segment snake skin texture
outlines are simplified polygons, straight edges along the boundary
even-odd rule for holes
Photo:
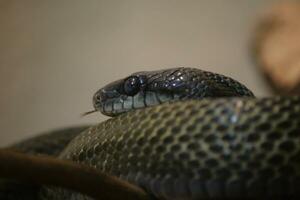
[[[165,103],[152,107],[131,111],[108,120],[88,129],[73,140],[64,150],[59,157],[87,164],[95,167],[102,171],[116,176],[138,185],[159,199],[243,199],[247,198],[290,199],[300,199],[300,97],[274,97],[260,99],[248,98],[227,98],[195,100],[189,100],[181,102]],[[67,197],[80,200],[89,198],[79,194],[71,193],[69,191],[50,188],[43,192],[53,199],[63,199]]]
[[[61,129],[41,134],[42,135],[35,136],[14,144],[9,147],[13,149],[24,153],[26,153],[32,155],[45,155],[58,156],[68,143],[83,131],[89,127],[89,126],[85,125],[87,126],[80,126]]]

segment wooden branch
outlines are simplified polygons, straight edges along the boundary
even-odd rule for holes
[[[69,161],[63,160],[48,156],[34,156],[21,153],[8,149],[0,149],[0,177],[3,178],[12,179],[25,182],[43,185],[52,185],[74,190],[90,196],[97,199],[110,199],[108,200],[131,199],[135,200],[138,199],[143,200],[150,199],[150,195],[146,194],[142,189],[117,178],[102,173],[91,167]]]

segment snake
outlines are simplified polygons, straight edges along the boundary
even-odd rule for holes
[[[85,129],[73,129],[67,134],[62,130],[30,139],[14,145],[18,149],[34,154],[38,152],[57,156],[59,158],[89,165],[96,168],[100,171],[120,178],[141,187],[155,199],[177,200],[212,199],[300,199],[300,98],[296,96],[281,96],[257,98],[246,86],[231,78],[223,75],[194,68],[179,67],[153,71],[138,72],[111,83],[98,90],[93,97],[93,105],[95,110],[112,117],[110,119]],[[61,199],[86,200],[91,198],[82,194],[56,187],[44,187],[39,191],[38,199]]]

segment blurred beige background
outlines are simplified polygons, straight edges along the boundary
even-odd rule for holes
[[[92,109],[91,98],[94,92],[108,82],[125,76],[132,72],[179,66],[197,67],[231,76],[247,85],[258,96],[266,96],[272,94],[252,59],[249,50],[251,35],[259,13],[267,6],[274,1],[253,0],[249,1],[233,0],[158,1],[128,0],[87,1],[77,0],[26,0],[0,0],[0,88],[1,92],[0,105],[0,125],[1,129],[0,146],[6,145],[18,140],[52,129],[78,124],[93,123],[107,119],[98,113],[80,119],[80,113]]]

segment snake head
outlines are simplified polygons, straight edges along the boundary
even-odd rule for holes
[[[238,82],[228,77],[194,68],[173,68],[154,71],[146,71],[134,73],[127,77],[108,84],[96,92],[93,98],[93,103],[95,110],[98,110],[104,114],[109,116],[113,116],[135,109],[152,106],[166,102],[189,99],[201,99],[205,97],[238,96],[253,96],[252,92]]]

